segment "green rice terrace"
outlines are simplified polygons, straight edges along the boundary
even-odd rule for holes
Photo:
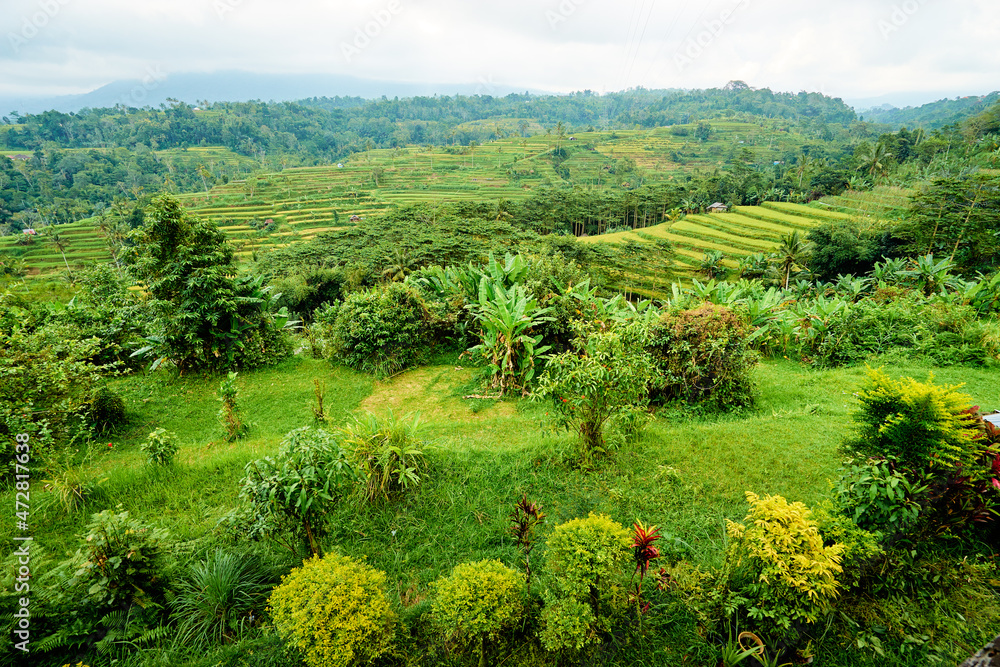
[[[648,242],[659,238],[672,242],[676,255],[676,275],[680,278],[691,278],[697,274],[699,265],[707,252],[718,251],[724,253],[723,265],[729,268],[736,268],[740,259],[754,253],[767,253],[777,248],[783,238],[795,231],[805,234],[815,226],[827,221],[852,219],[850,215],[817,207],[778,202],[768,202],[761,206],[737,206],[725,213],[689,214],[677,220],[631,231],[624,231],[583,238],[585,242],[596,243]],[[664,289],[670,282],[665,281]]]
[[[250,257],[256,252],[314,238],[317,234],[345,228],[396,205],[449,203],[467,201],[519,201],[541,187],[581,186],[589,189],[623,191],[644,183],[680,181],[689,175],[720,169],[736,151],[750,147],[761,164],[768,164],[795,150],[802,138],[763,120],[760,124],[713,121],[709,139],[701,143],[690,136],[698,129],[694,124],[651,129],[560,134],[525,124],[537,133],[530,137],[507,137],[477,146],[414,146],[363,151],[337,164],[250,174],[254,161],[217,146],[159,151],[156,155],[176,169],[207,164],[208,171],[227,174],[226,181],[202,192],[177,195],[189,210],[216,223],[236,246],[238,256]],[[895,191],[882,194],[849,192],[809,206],[769,202],[766,207],[742,207],[728,214],[696,215],[632,232],[605,235],[589,241],[613,242],[650,237],[667,239],[676,245],[679,277],[689,277],[706,250],[717,250],[725,254],[724,266],[734,267],[741,256],[770,250],[780,237],[794,230],[805,232],[821,221],[889,213],[905,205],[906,193]],[[95,218],[57,227],[61,243],[53,243],[50,229],[44,229],[25,246],[23,236],[0,237],[0,251],[10,251],[23,262],[27,275],[42,275],[112,257]]]

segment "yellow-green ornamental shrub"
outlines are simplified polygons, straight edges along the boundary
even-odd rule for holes
[[[547,541],[546,564],[560,593],[583,600],[595,599],[608,592],[617,577],[621,574],[630,554],[630,534],[623,526],[603,514],[590,513],[589,517],[573,519],[557,526]]]
[[[630,533],[622,526],[605,515],[591,513],[588,517],[571,520],[556,527],[547,541],[545,607],[541,616],[543,626],[540,637],[545,648],[549,650],[580,648],[594,638],[596,625],[623,590],[618,580],[623,576],[623,569],[631,554]]]
[[[495,641],[500,637],[501,633],[513,627],[522,617],[525,610],[522,596],[525,582],[523,575],[495,559],[457,565],[449,576],[438,579],[434,584],[436,595],[430,611],[435,624],[450,640],[456,640],[464,644],[482,643],[487,639]]]
[[[856,436],[844,443],[845,452],[856,457],[888,457],[906,468],[917,470],[961,465],[967,469],[971,468],[982,453],[982,447],[976,441],[979,436],[974,417],[967,411],[972,405],[970,396],[956,391],[957,386],[936,386],[932,382],[922,383],[911,378],[893,379],[881,370],[869,370],[867,385],[857,394],[860,405],[853,415]]]
[[[548,601],[542,613],[543,625],[539,637],[545,650],[556,651],[563,649],[578,650],[597,640],[594,628],[595,617],[590,605],[573,598],[560,598]]]
[[[746,526],[727,521],[727,531],[732,542],[727,557],[727,564],[732,572],[730,586],[745,598],[748,615],[759,623],[762,631],[788,631],[793,623],[814,623],[824,614],[831,610],[840,588],[838,577],[843,572],[840,563],[843,546],[838,543],[825,548],[822,536],[807,507],[799,502],[790,503],[782,496],[759,496],[749,492],[745,495],[752,506],[745,520]]]
[[[315,556],[283,578],[282,583],[274,589],[270,598],[270,611],[277,631],[287,644],[301,650],[309,667],[335,667],[365,664],[385,653],[390,647],[395,635],[396,615],[390,606],[384,590],[385,573],[345,556],[330,554],[322,558]]]

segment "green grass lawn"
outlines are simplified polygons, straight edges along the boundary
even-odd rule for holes
[[[128,428],[99,442],[87,476],[102,481],[83,512],[66,517],[36,478],[32,484],[33,508],[32,520],[37,542],[49,555],[73,552],[90,513],[119,505],[147,521],[170,530],[174,541],[210,540],[218,520],[235,507],[244,466],[252,460],[275,452],[285,432],[313,423],[314,379],[323,382],[331,429],[359,411],[420,413],[430,461],[430,476],[418,492],[394,504],[364,507],[348,501],[328,508],[329,531],[323,548],[360,558],[387,572],[391,598],[406,608],[428,597],[430,582],[463,561],[494,557],[513,565],[519,554],[506,531],[508,511],[522,493],[542,504],[548,518],[543,532],[568,519],[602,511],[626,526],[635,521],[656,524],[691,547],[686,557],[703,568],[721,564],[725,520],[741,520],[747,509],[744,493],[777,494],[812,505],[825,497],[840,465],[837,444],[849,429],[854,393],[864,380],[864,368],[816,370],[785,360],[766,360],[755,372],[761,395],[756,410],[742,414],[707,417],[662,410],[642,436],[591,472],[579,471],[565,461],[573,445],[571,434],[550,431],[546,404],[520,400],[496,402],[462,399],[475,391],[473,372],[446,359],[381,382],[326,362],[298,356],[273,369],[239,374],[240,401],[252,426],[248,438],[227,444],[216,417],[218,379],[198,376],[178,378],[166,372],[120,378],[113,385],[126,399],[130,417]],[[966,383],[965,389],[983,408],[1000,407],[997,371],[956,367],[933,369],[936,383]],[[137,446],[157,426],[176,433],[182,444],[174,466],[158,470],[145,465]],[[926,379],[929,367],[905,366],[886,369],[892,374]],[[10,527],[3,526],[0,539],[10,540]],[[826,665],[856,664],[836,660]]]

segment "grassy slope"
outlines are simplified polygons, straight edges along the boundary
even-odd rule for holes
[[[155,524],[169,529],[176,540],[193,540],[210,533],[219,518],[236,505],[238,482],[247,461],[275,451],[284,432],[312,422],[313,378],[324,381],[332,424],[342,423],[354,409],[422,413],[424,436],[432,442],[430,479],[418,494],[394,505],[361,508],[347,503],[330,509],[330,533],[323,546],[360,558],[387,571],[392,597],[407,606],[427,597],[430,582],[459,562],[493,556],[514,565],[519,556],[505,530],[511,505],[523,492],[543,505],[549,517],[545,530],[560,522],[595,511],[605,512],[626,526],[636,520],[656,524],[692,545],[691,559],[703,566],[719,564],[725,519],[742,519],[746,509],[744,492],[775,493],[811,504],[824,497],[840,463],[835,447],[849,425],[852,395],[864,377],[863,368],[817,371],[786,361],[766,361],[756,371],[761,393],[759,409],[751,415],[696,419],[666,414],[652,424],[639,442],[621,451],[600,470],[587,474],[564,465],[561,456],[573,443],[568,433],[545,433],[546,405],[527,402],[471,403],[460,398],[472,388],[472,372],[449,363],[412,370],[384,384],[315,359],[296,358],[275,369],[240,375],[241,400],[254,426],[248,439],[231,445],[220,440],[215,394],[218,378],[172,378],[165,373],[120,379],[115,386],[125,395],[133,422],[128,432],[108,438],[116,444],[111,450],[100,447],[90,475],[105,481],[87,509],[88,513],[119,505]],[[37,478],[33,481],[33,521],[36,538],[49,554],[73,551],[86,520],[82,514],[67,518],[54,510],[40,510],[50,499]],[[177,433],[183,443],[176,466],[168,472],[144,467],[138,447],[144,435],[159,425]],[[995,372],[965,368],[934,369],[936,382],[964,382],[975,403],[988,407],[1000,405]],[[890,373],[925,378],[928,369],[895,366]],[[0,528],[0,540],[10,540],[10,527]]]

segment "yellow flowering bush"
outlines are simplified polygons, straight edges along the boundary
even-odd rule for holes
[[[283,578],[282,583],[274,589],[270,598],[270,611],[277,631],[288,644],[302,651],[309,667],[335,667],[366,664],[389,650],[395,635],[396,617],[385,594],[385,573],[345,556],[329,554],[322,558],[314,556]]]
[[[449,576],[438,579],[434,584],[436,595],[432,605],[431,612],[434,623],[449,638],[466,644],[498,639],[503,631],[510,629],[523,617],[525,610],[522,596],[525,582],[522,574],[495,560],[484,560],[477,562],[457,565]]]

